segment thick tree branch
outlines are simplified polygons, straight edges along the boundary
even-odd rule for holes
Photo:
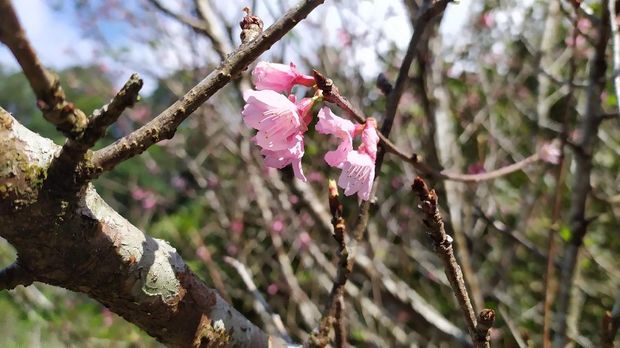
[[[429,190],[424,181],[418,176],[412,185],[412,189],[418,197],[420,201],[420,209],[424,215],[423,222],[428,229],[427,233],[431,237],[436,253],[443,261],[445,272],[462,311],[468,328],[469,333],[476,347],[490,347],[487,336],[494,319],[494,311],[485,309],[479,315],[485,320],[479,325],[465,285],[465,283],[461,269],[455,257],[452,245],[452,238],[445,232],[443,220],[439,213],[437,196],[434,190]]]
[[[11,51],[20,65],[37,98],[37,105],[42,112],[46,120],[53,124],[62,132],[69,137],[78,137],[87,125],[87,118],[85,114],[71,103],[66,101],[64,91],[60,86],[59,77],[45,69],[28,40],[10,0],[0,0],[0,42],[4,43]]]
[[[107,128],[117,120],[125,109],[132,106],[140,99],[138,94],[143,84],[142,80],[138,74],[133,74],[118,93],[113,98],[109,104],[105,105],[100,109],[95,110],[88,120],[88,125],[79,137],[67,139],[56,159],[54,159],[48,170],[46,181],[47,186],[60,195],[71,196],[81,189],[85,182],[76,176],[79,174],[78,166],[88,164],[85,156],[90,148],[94,146],[97,141],[105,135]]]
[[[16,261],[12,264],[6,267],[0,271],[0,290],[10,290],[14,289],[17,285],[27,286],[31,284],[34,280],[31,274],[27,271]]]
[[[41,180],[59,147],[51,141],[28,131],[0,107],[0,163],[4,163],[0,171],[0,236],[7,239],[19,254],[20,265],[38,281],[84,293],[96,300],[167,345],[177,347],[190,347],[226,345],[244,347],[266,347],[283,341],[269,337],[246,319],[218,295],[216,291],[207,287],[188,267],[174,248],[164,241],[152,238],[136,228],[106,204],[91,185],[79,192],[75,200],[60,201],[52,196],[41,194]]]
[[[180,99],[147,124],[116,142],[96,152],[93,158],[94,169],[84,174],[89,177],[93,178],[108,170],[125,160],[141,153],[154,144],[164,139],[171,139],[178,126],[195,110],[215,93],[222,88],[245,69],[254,60],[280,39],[315,8],[324,2],[324,0],[303,0],[285,14],[255,39],[242,45],[201,82],[189,91]]]

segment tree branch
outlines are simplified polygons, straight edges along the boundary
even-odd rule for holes
[[[6,166],[0,173],[0,235],[15,247],[20,257],[20,264],[38,281],[86,294],[145,331],[166,345],[180,347],[231,345],[241,347],[266,347],[270,344],[284,344],[280,339],[266,335],[221,298],[216,291],[207,287],[187,266],[173,247],[164,241],[150,237],[132,225],[106,204],[91,185],[79,192],[73,200],[61,201],[52,196],[42,195],[40,180],[59,147],[22,126],[0,107],[0,162]]]
[[[445,232],[443,220],[439,213],[437,196],[434,190],[429,190],[424,181],[418,176],[412,185],[412,189],[418,197],[420,201],[420,209],[424,215],[423,222],[428,229],[427,233],[431,238],[437,254],[443,261],[445,272],[462,311],[466,322],[469,333],[476,347],[490,347],[487,336],[494,319],[494,311],[486,309],[479,314],[485,321],[478,326],[475,313],[468,294],[462,272],[454,254],[452,243],[452,238]]]
[[[226,59],[227,52],[230,52],[230,48],[223,44],[223,43],[215,33],[215,31],[211,23],[208,18],[212,19],[212,17],[207,17],[210,13],[208,4],[196,4],[198,11],[202,18],[202,20],[200,19],[174,12],[165,6],[158,0],[149,0],[150,3],[160,11],[170,17],[190,27],[195,31],[203,34],[208,37],[212,44],[214,49],[222,60]]]
[[[618,21],[618,10],[616,7],[616,0],[609,0],[608,5],[610,14],[609,18],[612,36],[613,48],[613,60],[614,74],[613,83],[616,97],[618,101],[620,101],[620,75],[618,72],[620,72],[620,25]],[[617,107],[620,112],[620,102],[617,103]],[[618,114],[618,118],[620,121],[620,113]]]
[[[432,168],[420,158],[422,157],[417,154],[407,155],[404,151],[400,149],[393,143],[381,131],[377,131],[381,142],[386,152],[392,153],[405,162],[410,164],[423,174],[431,176],[437,179],[464,182],[479,182],[493,180],[518,171],[522,170],[528,166],[541,160],[540,154],[535,153],[515,163],[487,172],[476,174],[469,174],[455,173],[445,170],[439,171]],[[334,85],[332,80],[326,77],[314,69],[313,74],[317,83],[317,87],[322,90],[325,101],[335,104],[346,113],[349,117],[362,124],[366,122],[366,118],[361,112],[351,105],[345,97],[341,95],[338,88]]]
[[[343,301],[346,283],[353,268],[353,259],[351,251],[355,246],[347,247],[346,242],[346,222],[343,216],[343,207],[339,199],[337,186],[335,181],[330,180],[328,185],[330,210],[332,215],[333,235],[334,239],[338,242],[338,264],[336,278],[335,278],[317,331],[312,334],[308,342],[311,347],[325,347],[329,342],[329,334],[332,326],[339,329],[336,335],[340,338],[339,346],[346,342],[346,336],[342,337],[342,332],[346,332],[342,320],[341,313],[338,316],[339,308],[341,312],[344,305]]]
[[[154,144],[164,139],[171,139],[181,122],[202,104],[244,70],[254,60],[280,39],[311,12],[315,8],[324,2],[324,0],[303,0],[285,14],[255,39],[243,44],[202,81],[185,94],[182,98],[169,107],[151,121],[142,127],[112,144],[96,152],[93,158],[93,170],[85,173],[87,177],[94,178],[125,160],[141,153]]]
[[[45,119],[70,138],[79,136],[86,126],[88,121],[85,114],[71,103],[66,101],[64,92],[60,85],[59,77],[44,68],[27,38],[10,0],[0,0],[0,42],[4,43],[11,51],[20,65],[37,99],[37,106],[42,112]]]
[[[48,174],[45,182],[52,185],[45,185],[49,187],[55,192],[61,195],[70,196],[74,195],[85,183],[81,178],[75,177],[79,174],[78,166],[85,164],[85,155],[90,148],[94,146],[97,141],[105,135],[107,128],[117,120],[125,109],[132,106],[140,99],[138,94],[143,85],[143,81],[138,74],[132,74],[129,79],[122,88],[112,99],[109,104],[105,105],[100,109],[95,110],[88,120],[88,125],[80,136],[76,138],[69,138],[63,146],[57,158],[54,159],[48,170]]]
[[[0,271],[0,290],[11,290],[20,285],[25,286],[29,286],[34,280],[31,274],[27,271],[16,261],[12,264],[1,270]]]
[[[558,296],[555,321],[558,326],[554,339],[553,346],[559,348],[566,345],[567,315],[569,308],[569,300],[580,247],[583,243],[589,222],[585,215],[586,202],[591,190],[590,176],[592,169],[592,161],[597,140],[598,129],[602,121],[602,109],[600,98],[605,86],[605,75],[607,68],[605,57],[606,48],[610,35],[610,26],[608,2],[603,0],[601,18],[595,50],[589,65],[589,86],[587,90],[585,110],[584,116],[579,125],[578,130],[579,137],[575,143],[574,151],[575,169],[569,213],[571,236],[565,252],[560,278],[560,290]]]

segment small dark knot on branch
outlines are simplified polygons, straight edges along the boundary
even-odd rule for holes
[[[391,92],[393,88],[392,84],[390,82],[384,73],[381,73],[377,76],[376,85],[381,91],[384,95],[388,96]]]
[[[478,317],[476,329],[476,341],[479,343],[488,343],[490,339],[490,330],[494,324],[495,318],[495,314],[494,310],[490,309],[484,309],[479,313]]]
[[[240,26],[242,30],[240,36],[243,45],[244,44],[254,40],[262,33],[264,25],[262,20],[257,16],[252,15],[251,9],[245,6],[243,10],[246,14],[240,22]]]
[[[332,80],[326,77],[322,74],[316,70],[313,70],[313,76],[315,79],[318,88],[322,91],[324,95],[328,95],[333,93],[334,89],[336,88],[334,85]]]

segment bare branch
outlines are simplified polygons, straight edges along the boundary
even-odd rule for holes
[[[69,137],[78,137],[87,125],[87,118],[85,114],[65,99],[65,93],[60,86],[59,77],[45,69],[27,38],[10,0],[0,0],[0,42],[4,43],[11,51],[20,65],[37,99],[37,106],[42,112],[45,119],[56,126],[56,128]]]
[[[490,347],[490,331],[494,323],[495,319],[495,312],[491,309],[483,309],[479,314],[477,323],[476,332],[476,339],[475,344],[480,347]]]
[[[17,261],[12,264],[1,270],[0,271],[0,290],[10,290],[14,289],[17,285],[28,286],[34,281],[32,274],[26,270],[17,262]]]
[[[171,139],[180,123],[215,93],[222,88],[245,69],[254,60],[279,40],[314,9],[325,1],[323,0],[303,0],[285,14],[266,30],[256,39],[242,45],[225,60],[220,66],[173,104],[147,124],[116,142],[96,152],[93,158],[94,169],[84,174],[88,177],[94,178],[125,160],[141,153],[154,144],[164,139]]]
[[[203,34],[208,37],[212,44],[214,49],[223,61],[226,57],[227,53],[231,51],[230,47],[225,45],[215,33],[215,31],[211,23],[206,16],[210,13],[213,13],[205,11],[209,9],[208,4],[206,5],[197,6],[200,14],[203,18],[202,19],[195,18],[190,16],[175,12],[168,8],[158,0],[149,0],[150,3],[160,11],[170,17],[190,27],[195,31]]]
[[[445,272],[465,318],[469,333],[476,347],[490,347],[486,337],[494,319],[494,311],[485,309],[480,314],[484,322],[479,325],[465,285],[462,272],[454,254],[452,243],[452,239],[445,231],[443,220],[439,213],[437,196],[434,190],[429,190],[424,181],[418,176],[414,181],[412,188],[420,200],[420,209],[424,215],[423,222],[428,229],[427,233],[431,238],[437,254],[443,261]],[[483,340],[481,336],[485,337]]]
[[[618,20],[618,13],[615,0],[609,0],[608,3],[610,15],[610,25],[612,34],[613,50],[613,64],[614,76],[613,80],[614,88],[617,100],[620,101],[620,74],[618,73],[620,70],[620,24]],[[618,110],[620,111],[620,102],[618,102],[617,105]],[[619,121],[620,119],[620,113],[618,113]]]
[[[46,187],[61,195],[70,196],[79,191],[86,182],[77,177],[79,171],[78,166],[86,164],[85,155],[90,148],[94,146],[97,141],[104,136],[108,127],[115,122],[125,109],[134,105],[139,98],[138,94],[143,84],[142,80],[138,74],[133,74],[118,93],[113,98],[109,104],[103,106],[101,109],[95,110],[89,119],[87,127],[79,137],[68,139],[63,146],[57,158],[54,159],[48,170],[47,178],[45,180]]]
[[[343,207],[339,199],[337,186],[335,181],[329,180],[329,203],[332,216],[333,235],[338,244],[338,265],[336,277],[334,281],[325,307],[323,313],[318,330],[312,334],[308,342],[311,347],[325,347],[329,342],[329,334],[332,326],[339,327],[343,331],[343,323],[337,319],[338,308],[340,307],[339,302],[343,299],[346,283],[353,268],[353,256],[351,250],[356,246],[347,247],[346,242],[346,222],[343,216]],[[347,337],[341,337],[341,344]]]

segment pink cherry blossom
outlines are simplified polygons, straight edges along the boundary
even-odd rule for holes
[[[338,181],[338,185],[345,190],[344,194],[348,196],[357,193],[360,200],[369,200],[375,174],[375,165],[377,149],[379,138],[376,129],[376,121],[370,117],[366,122],[362,131],[362,143],[357,150],[350,151],[347,155],[346,159],[341,165],[342,171]]]
[[[319,98],[305,98],[296,103],[296,99],[293,95],[287,98],[276,92],[269,90],[261,91],[248,91],[243,94],[247,103],[242,112],[246,125],[259,130],[253,140],[262,148],[261,153],[265,158],[265,166],[280,169],[288,165],[292,165],[295,176],[303,181],[307,181],[301,166],[301,159],[304,154],[304,145],[303,136],[311,119],[311,112],[313,104]]]
[[[290,65],[264,62],[259,62],[252,72],[253,80],[257,90],[272,90],[278,92],[290,93],[293,86],[299,84],[310,87],[315,83],[313,76],[304,75],[298,72],[295,65],[291,62]]]
[[[318,115],[319,121],[316,126],[317,132],[324,134],[331,134],[336,136],[342,140],[342,141],[336,150],[330,151],[325,155],[325,161],[331,166],[341,168],[342,171],[338,181],[338,185],[345,190],[344,194],[348,196],[357,193],[359,198],[363,200],[369,200],[375,172],[375,163],[379,138],[376,130],[377,124],[373,118],[369,118],[364,125],[357,126],[350,121],[344,119],[336,115],[328,108],[325,107],[320,110]],[[353,137],[361,132],[361,144],[357,150],[353,150]]]
[[[292,167],[295,177],[305,182],[307,181],[302,169],[301,160],[304,154],[304,143],[302,134],[298,134],[292,138],[292,147],[282,150],[274,151],[263,148],[260,153],[265,157],[264,162],[267,167],[281,169],[290,164]]]
[[[249,90],[244,93],[244,98],[247,102],[242,113],[244,117],[244,121],[248,126],[258,130],[255,140],[258,145],[265,149],[273,151],[283,150],[291,148],[291,138],[299,133],[302,123],[297,106],[291,101],[279,93],[269,90],[259,91]]]
[[[335,167],[339,167],[342,162],[346,160],[348,154],[353,148],[353,138],[356,128],[356,126],[350,121],[342,118],[336,115],[327,107],[324,107],[319,111],[318,116],[319,120],[316,125],[316,131],[322,134],[329,134],[334,135],[342,140],[342,141],[336,150],[327,152],[324,158],[328,165]]]

